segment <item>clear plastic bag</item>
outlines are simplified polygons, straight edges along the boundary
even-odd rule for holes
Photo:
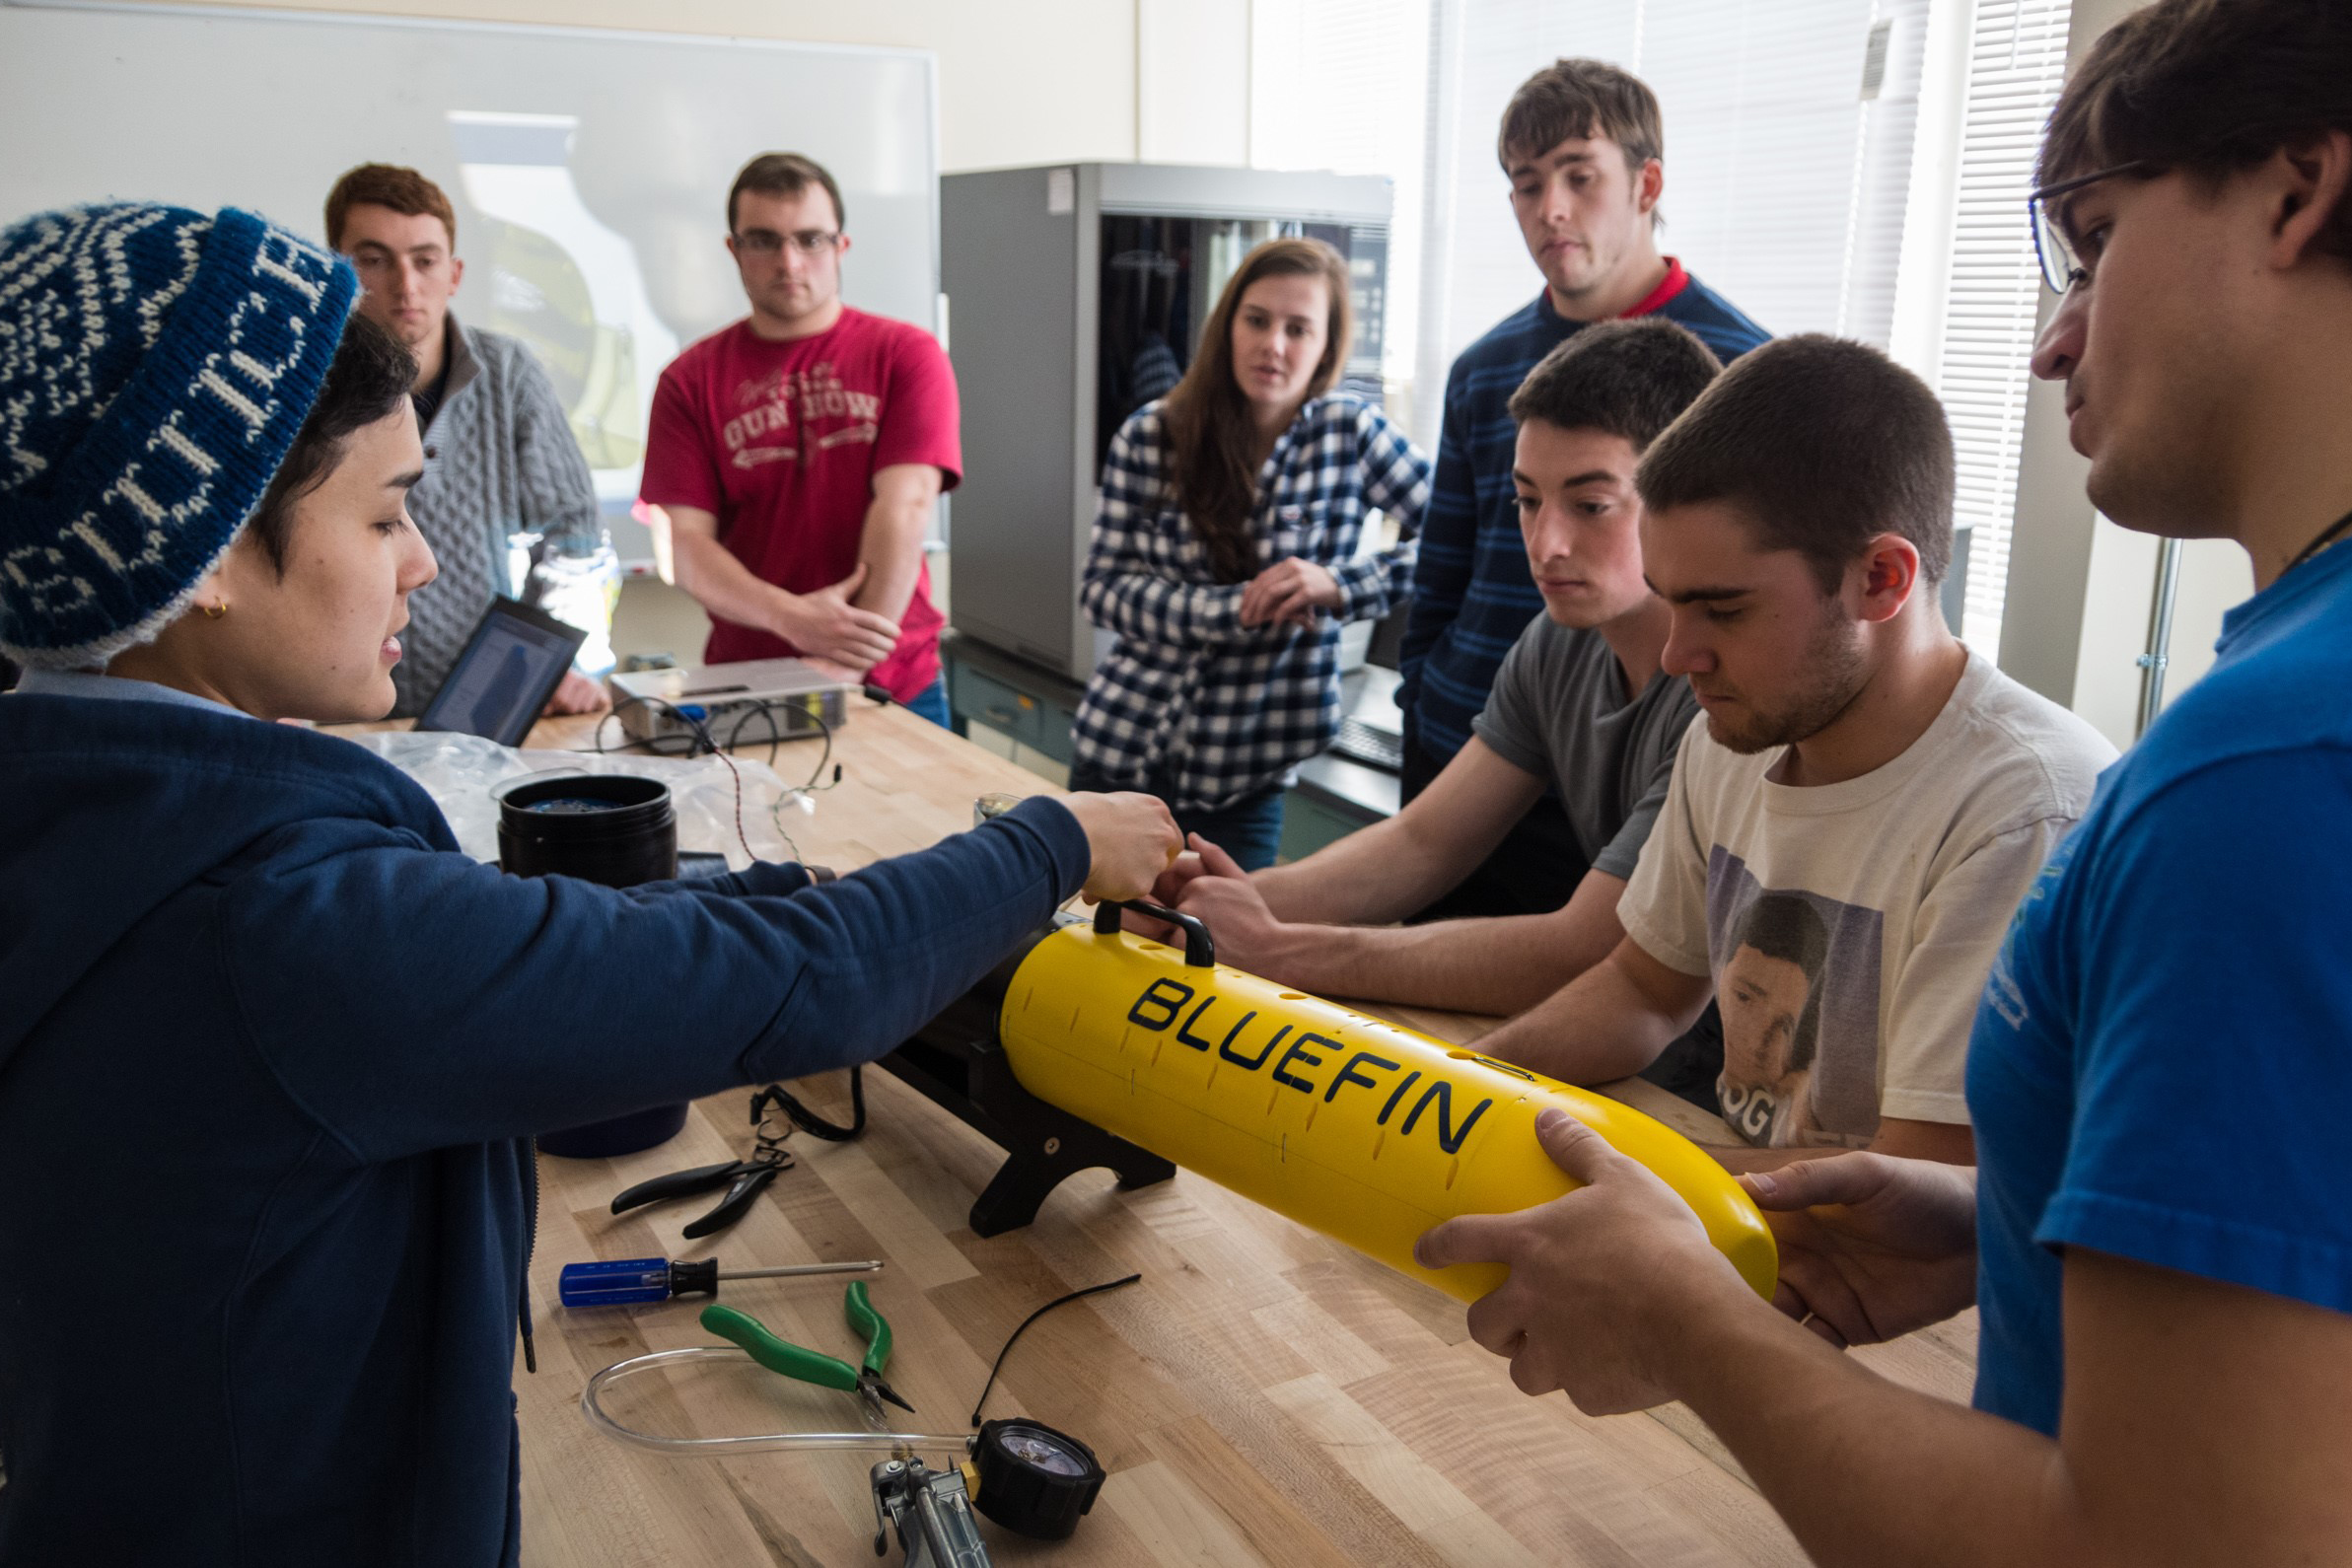
[[[745,841],[760,860],[789,861],[801,858],[777,819],[789,791],[766,764],[737,756],[732,766],[713,755],[687,759],[619,752],[606,753],[512,748],[475,736],[451,732],[386,731],[350,737],[413,778],[438,804],[463,851],[477,860],[497,861],[499,808],[495,793],[510,782],[527,777],[562,774],[628,775],[655,779],[671,789],[679,850],[724,853],[732,870],[748,865]],[[737,773],[741,773],[741,837],[737,829]]]

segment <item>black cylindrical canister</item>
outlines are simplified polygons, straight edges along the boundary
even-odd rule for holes
[[[642,777],[577,775],[530,781],[507,790],[500,798],[499,847],[503,869],[517,875],[563,875],[618,888],[671,879],[677,875],[677,830],[671,796],[666,786]],[[689,1106],[678,1104],[654,1106],[612,1119],[543,1134],[537,1142],[542,1152],[572,1158],[604,1158],[640,1151],[666,1141],[681,1130]]]
[[[515,875],[565,875],[620,889],[677,876],[677,833],[671,794],[665,785],[642,777],[575,775],[528,782],[508,790],[500,799],[499,844],[502,868]]]

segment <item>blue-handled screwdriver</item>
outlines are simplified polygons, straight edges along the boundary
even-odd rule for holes
[[[848,1261],[765,1268],[720,1270],[718,1259],[673,1260],[660,1257],[566,1264],[559,1275],[559,1299],[568,1308],[656,1303],[686,1295],[716,1295],[718,1281],[877,1272],[885,1266],[882,1260]]]

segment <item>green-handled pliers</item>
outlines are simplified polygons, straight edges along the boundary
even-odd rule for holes
[[[891,1353],[892,1337],[889,1323],[871,1304],[864,1280],[850,1283],[844,1299],[844,1317],[850,1328],[864,1337],[868,1347],[859,1367],[780,1338],[750,1316],[717,1302],[704,1308],[698,1319],[704,1328],[745,1349],[760,1365],[787,1378],[856,1393],[879,1420],[883,1399],[913,1413],[913,1407],[883,1381],[882,1374]]]

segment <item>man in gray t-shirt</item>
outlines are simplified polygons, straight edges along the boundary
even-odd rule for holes
[[[1531,1008],[1609,953],[1621,938],[1615,907],[1666,795],[1678,741],[1697,711],[1687,683],[1660,671],[1671,614],[1644,580],[1634,471],[1643,449],[1702,392],[1720,366],[1687,329],[1652,317],[1594,325],[1569,338],[1531,373],[1510,403],[1519,425],[1513,475],[1532,572],[1546,606],[1507,656],[1471,740],[1398,816],[1344,838],[1305,861],[1245,876],[1217,846],[1198,839],[1155,890],[1159,899],[1208,922],[1224,962],[1307,991],[1502,1015]],[[1583,864],[1560,868],[1573,892],[1562,907],[1542,913],[1396,926],[1474,871],[1547,789],[1558,793]]]
[[[1559,624],[1547,614],[1530,623],[1500,667],[1486,706],[1473,722],[1473,735],[1505,762],[1551,785],[1560,799],[1588,871],[1596,870],[1628,881],[1665,800],[1679,740],[1698,710],[1689,682],[1654,670],[1641,693],[1627,700],[1628,674],[1602,632]]]

